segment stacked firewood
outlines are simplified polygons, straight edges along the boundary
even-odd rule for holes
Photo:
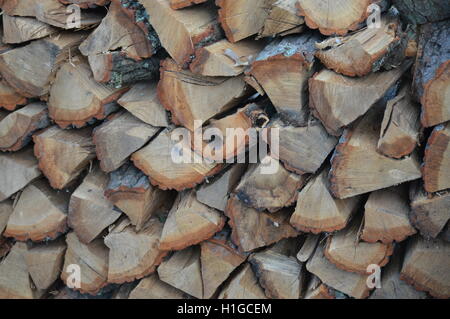
[[[1,14],[0,75],[0,298],[413,298],[450,298],[450,4],[445,0],[31,0],[0,0]],[[193,141],[190,133],[186,144],[172,138],[182,128],[182,132],[201,133],[213,128],[224,134],[222,158],[210,157],[210,140]],[[271,153],[252,162],[250,155],[258,146],[248,138],[229,144],[236,137],[227,135],[228,129],[256,132]],[[174,151],[193,155],[193,161],[174,162]],[[271,173],[264,172],[268,161],[277,168]]]

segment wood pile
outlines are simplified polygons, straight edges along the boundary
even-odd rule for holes
[[[0,0],[1,16],[0,61],[0,298],[129,298],[133,299],[196,298],[318,299],[369,298],[450,298],[450,7],[447,0],[53,0]],[[237,139],[228,129],[249,133],[244,139]],[[265,148],[271,149],[267,156],[251,156]],[[207,134],[213,130],[222,134],[222,140]],[[175,162],[174,155],[181,155],[190,161]],[[266,171],[268,163],[276,169],[271,174]]]

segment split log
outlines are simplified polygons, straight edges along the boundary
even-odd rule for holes
[[[173,189],[180,191],[185,189],[194,187],[198,184],[202,183],[206,178],[215,174],[221,170],[223,166],[213,163],[208,163],[195,153],[190,150],[191,141],[184,141],[177,143],[171,139],[174,130],[170,128],[160,133],[150,144],[139,151],[133,154],[131,158],[135,165],[149,177],[152,184],[164,190]],[[179,151],[183,153],[183,158],[186,153],[189,160],[185,162],[182,161],[178,163],[174,162],[173,152],[179,153]],[[179,136],[175,131],[174,136],[179,138]]]
[[[217,42],[199,49],[195,53],[195,58],[189,66],[192,72],[204,76],[237,76],[243,73],[264,47],[262,43],[260,42],[249,40],[244,40],[236,43],[232,43],[225,39],[224,39]]]
[[[450,263],[450,243],[438,240],[427,241],[419,236],[416,236],[409,244],[404,258],[403,265],[400,276],[401,279],[412,285],[418,290],[425,291],[438,298],[450,298],[450,278],[448,272],[448,266]]]
[[[82,243],[73,231],[66,236],[67,249],[64,260],[64,266],[61,275],[62,281],[68,286],[70,285],[74,290],[93,295],[97,294],[107,283],[108,267],[108,249],[104,244],[102,239],[98,239],[92,242],[87,245]],[[73,266],[78,266],[80,271],[80,278],[79,287],[77,287],[77,283],[72,281]]]
[[[130,282],[142,278],[155,271],[157,267],[167,253],[161,250],[159,246],[163,225],[158,219],[152,218],[144,227],[141,231],[137,232],[127,219],[120,223],[105,237],[105,244],[109,249],[109,256],[108,279],[108,283],[119,283]]]
[[[33,136],[34,144],[34,153],[39,161],[39,167],[49,181],[51,186],[56,189],[62,189],[67,187],[70,183],[76,179],[95,157],[95,148],[91,136],[92,128],[86,128],[79,130],[63,130],[57,126],[53,126]]]
[[[234,190],[239,181],[245,172],[247,167],[245,164],[241,164],[237,163],[232,166],[228,169],[222,174],[213,180],[205,183],[198,189],[196,193],[198,201],[208,206],[216,209],[221,211],[225,211],[229,196]]]
[[[259,37],[267,37],[284,36],[295,33],[301,33],[304,29],[304,18],[297,15],[297,10],[295,6],[297,0],[276,0],[271,6],[269,10],[268,16],[265,21],[263,27],[259,33]]]
[[[95,119],[101,120],[117,109],[118,105],[114,103],[127,89],[118,89],[107,87],[106,85],[96,82],[89,66],[83,59],[75,59],[64,64],[58,71],[54,82],[50,90],[50,96],[48,105],[50,116],[60,127],[65,128],[71,125],[77,127],[82,127]]]
[[[299,263],[294,257],[290,257],[277,253],[268,251],[264,252],[256,253],[250,256],[249,261],[255,274],[258,279],[260,284],[264,289],[266,296],[273,299],[299,299],[301,294],[304,274],[303,265]]]
[[[448,40],[450,36],[450,19],[445,21],[424,25],[420,27],[418,52],[414,71],[413,88],[422,104],[421,122],[424,127],[430,127],[450,120],[450,103],[449,99],[450,67],[450,44]]]
[[[169,123],[166,111],[159,101],[157,94],[157,82],[139,82],[132,86],[130,90],[127,92],[117,101],[120,105],[142,121],[155,127],[168,127]]]
[[[274,120],[269,126],[269,131],[270,137],[265,141],[272,147],[272,134],[277,134],[279,139],[279,159],[287,169],[299,175],[310,173],[315,173],[320,168],[336,145],[339,140],[335,137],[329,135],[319,121],[315,121],[304,127],[287,126],[281,121]],[[278,139],[274,138],[275,142]]]
[[[216,18],[217,12],[214,6],[209,3],[201,4],[192,8],[186,8],[182,10],[173,10],[170,6],[169,1],[163,0],[140,0],[150,18],[149,19],[151,24],[158,35],[162,45],[179,66],[187,67],[194,56],[195,50],[212,43],[216,42],[222,38],[222,32]]]
[[[220,293],[218,297],[220,299],[267,299],[264,292],[263,288],[259,285],[258,280],[256,276],[252,270],[250,264],[246,263],[232,279],[226,285]]]
[[[17,152],[4,154],[0,154],[0,179],[3,183],[0,183],[0,202],[8,198],[25,187],[34,180],[41,176],[42,174],[38,167],[38,160],[33,156],[33,148],[29,147]]]
[[[21,194],[14,208],[14,211],[10,217],[4,235],[7,237],[13,237],[17,240],[24,241],[28,240],[37,241],[51,240],[56,238],[67,231],[67,213],[70,194],[53,190],[44,179],[40,179],[27,186]]]
[[[117,169],[127,161],[131,155],[145,145],[159,130],[159,129],[152,126],[141,121],[128,112],[121,112],[114,115],[108,120],[101,125],[95,128],[93,134],[93,141],[96,147],[96,153],[99,160],[101,169],[105,172],[111,172]]]
[[[220,212],[201,203],[196,198],[195,191],[186,191],[179,194],[165,222],[160,241],[160,249],[165,250],[181,250],[185,248],[199,243],[211,237],[225,226],[225,218]]]
[[[295,237],[299,234],[288,222],[289,212],[286,208],[279,212],[270,214],[263,212],[259,212],[252,208],[247,207],[234,196],[232,196],[228,203],[225,213],[230,219],[229,224],[232,229],[232,242],[237,245],[241,251],[248,252],[274,243],[284,238]]]
[[[368,113],[357,123],[350,129],[344,133],[339,144],[336,148],[332,161],[332,167],[330,173],[330,189],[335,197],[343,199],[372,191],[389,187],[420,178],[421,176],[417,153],[415,152],[403,159],[392,159],[379,154],[376,149],[377,145],[382,114],[379,110],[375,108]]]
[[[396,97],[388,102],[385,111],[380,133],[380,138],[378,142],[378,151],[388,157],[399,158],[410,155],[419,143],[419,135],[420,125],[419,114],[420,112],[418,107],[412,100],[410,94],[410,88],[406,85]]]
[[[348,126],[368,111],[376,102],[380,100],[399,79],[408,68],[410,64],[406,62],[401,67],[388,71],[373,73],[360,78],[350,78],[326,69],[314,75],[309,82],[309,100],[311,109],[314,116],[320,119],[329,133],[336,136],[340,136],[344,128]]]
[[[30,17],[17,17],[4,14],[2,15],[3,35],[3,42],[11,44],[17,44],[46,37],[50,35],[58,32],[58,29],[51,26],[34,18]]]
[[[407,21],[412,24],[424,24],[430,22],[434,22],[450,18],[450,9],[447,2],[444,0],[417,0],[413,1],[403,0],[393,0],[393,3],[400,12],[403,18]]]
[[[27,100],[26,98],[15,91],[7,82],[0,78],[0,109],[3,108],[9,111],[13,111],[19,106],[26,104]]]
[[[175,10],[195,5],[196,4],[204,3],[205,2],[209,0],[170,0],[170,4],[171,8]]]
[[[13,201],[11,200],[5,200],[7,201],[0,202],[0,241],[3,233],[6,228],[10,216],[13,212]]]
[[[312,258],[307,262],[306,267],[308,271],[319,277],[322,282],[328,286],[329,286],[348,295],[357,299],[363,299],[369,296],[369,289],[367,285],[367,275],[349,272],[339,269],[326,258],[323,252],[324,248],[324,244],[320,244],[317,248]]]
[[[227,280],[234,270],[246,260],[246,255],[241,253],[236,250],[234,245],[227,239],[220,238],[219,236],[215,236],[215,237],[201,243],[201,267],[203,283],[203,298],[208,299],[214,297],[219,287]]]
[[[136,227],[136,231],[140,231],[151,216],[155,215],[159,211],[164,210],[172,204],[173,200],[172,192],[163,191],[151,185],[147,176],[135,167],[131,162],[128,162],[109,175],[109,181],[104,195],[117,207],[127,215],[131,222]]]
[[[369,5],[380,2],[380,0],[342,0],[338,1],[332,0],[323,0],[319,1],[313,0],[298,0],[296,5],[299,11],[299,15],[304,16],[306,25],[312,29],[319,29],[320,32],[325,35],[331,35],[333,34],[344,35],[351,31],[357,30],[360,26],[368,17],[370,13],[368,9]]]
[[[325,257],[339,268],[346,271],[359,273],[363,275],[367,273],[368,266],[374,264],[383,267],[388,263],[389,259],[393,252],[393,244],[373,243],[369,243],[360,241],[359,236],[360,227],[362,222],[361,218],[356,218],[350,223],[349,227],[334,234],[328,238],[326,247],[324,251]]]
[[[300,236],[295,237],[287,238],[282,239],[268,248],[267,248],[263,251],[276,253],[281,254],[290,257],[295,257],[296,254],[300,248],[301,244],[302,244],[302,240]]]
[[[252,75],[265,91],[277,110],[280,114],[282,120],[295,126],[305,126],[308,120],[309,111],[307,106],[308,98],[307,91],[309,78],[315,73],[315,63],[314,54],[316,50],[314,44],[321,38],[313,33],[305,33],[300,35],[293,35],[274,40],[261,51],[252,64],[248,73]]]
[[[318,244],[320,239],[320,235],[314,234],[308,234],[305,241],[304,242],[296,257],[301,262],[306,262],[310,259],[314,252]]]
[[[335,299],[334,292],[333,294],[333,289],[327,286],[321,282],[319,278],[313,275],[309,282],[305,292],[304,299],[316,299],[320,300],[327,299]]]
[[[426,193],[422,186],[418,182],[411,185],[410,193],[411,205],[410,218],[411,222],[420,232],[422,236],[428,238],[432,237],[435,238],[443,231],[450,218],[450,192],[447,191],[434,194]]]
[[[424,187],[427,192],[436,192],[450,188],[450,121],[445,124],[439,125],[435,127],[428,140],[425,151],[424,162],[422,169],[424,183]]]
[[[272,159],[276,166],[275,170],[276,174],[268,174],[264,172],[264,168],[262,164],[251,164],[239,183],[234,192],[239,200],[246,205],[254,208],[260,211],[267,210],[272,213],[278,211],[283,208],[291,206],[297,201],[298,191],[306,184],[307,176],[303,175],[298,175],[287,170],[276,159]]]
[[[200,248],[197,246],[192,246],[183,250],[175,252],[170,258],[162,262],[157,271],[160,279],[164,282],[192,296],[200,299],[203,298],[203,288],[200,259]]]
[[[32,103],[18,110],[11,113],[0,121],[0,151],[16,151],[21,149],[27,145],[31,141],[31,137],[33,133],[50,125],[50,121],[46,104],[38,102]]]
[[[219,8],[219,20],[228,40],[233,43],[249,37],[258,33],[264,26],[265,21],[268,17],[268,13],[274,0],[216,0],[216,4]]]
[[[186,295],[181,291],[167,284],[159,279],[157,274],[155,273],[147,277],[142,279],[136,287],[132,291],[129,296],[129,299],[185,299]]]
[[[36,287],[41,290],[46,290],[51,287],[58,278],[61,272],[63,264],[63,259],[65,254],[66,246],[65,242],[62,240],[58,240],[47,243],[36,245],[29,249],[24,256],[28,271],[33,282]]]
[[[86,32],[77,32],[73,33],[62,33],[55,36],[34,41],[27,45],[10,50],[0,54],[0,72],[4,80],[16,91],[24,97],[40,97],[48,94],[50,86],[56,72],[62,63],[70,57],[71,53],[76,52],[76,48],[86,36]],[[62,91],[66,94],[72,90],[63,89]]]
[[[298,195],[296,208],[290,219],[290,224],[301,231],[317,234],[323,232],[333,232],[345,228],[352,216],[359,207],[362,198],[357,196],[346,199],[337,199],[333,197],[329,190],[329,184],[328,175],[329,167],[327,166],[302,189]]]
[[[373,243],[379,241],[385,244],[391,243],[395,241],[400,242],[417,232],[411,224],[408,217],[410,210],[407,186],[401,185],[400,186],[376,191],[370,194],[365,206],[364,219],[364,227],[362,231],[361,239],[367,242]]]
[[[192,131],[194,131],[194,121],[200,121],[202,123],[234,107],[244,99],[250,93],[242,77],[233,77],[229,78],[219,77],[206,77],[194,74],[189,71],[183,70],[171,59],[166,59],[161,64],[161,79],[158,85],[158,96],[162,104],[172,115],[172,122],[178,125],[182,125]]]
[[[114,208],[113,204],[104,195],[105,190],[108,180],[108,176],[97,167],[95,167],[85,178],[80,186],[74,192],[71,197],[69,207],[68,224],[75,232],[81,242],[87,244],[91,242],[101,234],[103,230],[115,222],[121,216],[121,212]]]

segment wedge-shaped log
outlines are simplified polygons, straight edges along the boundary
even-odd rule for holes
[[[267,299],[267,298],[262,287],[259,285],[258,280],[249,263],[246,263],[239,271],[224,287],[217,298],[222,299]]]
[[[297,9],[295,6],[297,0],[276,0],[271,6],[269,10],[268,16],[265,21],[263,27],[259,33],[259,37],[265,37],[284,36],[295,33],[301,33],[304,29],[304,18],[297,15]]]
[[[18,106],[26,104],[27,100],[26,98],[18,93],[4,80],[0,78],[0,108],[3,108],[10,111],[14,111]]]
[[[82,173],[83,169],[87,167],[91,160],[95,158],[95,149],[91,135],[92,129],[86,128],[79,130],[63,130],[57,126],[53,126],[33,136],[34,144],[34,154],[39,160],[39,167],[42,171],[49,181],[51,186],[56,189],[61,189],[65,188]]]
[[[160,280],[157,274],[155,273],[147,277],[142,279],[139,283],[131,292],[128,299],[185,299],[186,295],[181,291]]]
[[[10,216],[13,212],[13,201],[11,200],[7,200],[0,203],[0,242],[4,231],[5,230]]]
[[[306,299],[315,299],[322,300],[331,299],[335,299],[334,289],[333,289],[322,283],[320,279],[317,276],[313,275],[311,279],[309,281],[303,298]]]
[[[161,73],[161,79],[158,85],[158,95],[162,104],[172,115],[172,122],[182,125],[192,131],[194,130],[195,121],[201,121],[200,124],[238,105],[249,93],[247,86],[242,77],[206,77],[194,74],[189,71],[182,70],[172,59],[167,59],[162,62]]]
[[[330,173],[330,189],[337,198],[347,198],[372,191],[389,187],[420,178],[421,174],[416,151],[406,158],[397,160],[389,158],[378,153],[376,149],[377,145],[382,114],[376,107],[368,113],[357,123],[342,136],[339,144],[336,148],[332,161],[332,167]]]
[[[299,230],[316,234],[323,232],[332,232],[345,228],[353,214],[357,211],[361,202],[361,198],[357,196],[347,199],[338,199],[333,197],[329,190],[328,171],[328,166],[323,169],[319,175],[311,179],[305,187],[300,192],[298,196],[296,208],[290,219],[290,224]]]
[[[304,242],[301,247],[296,256],[299,261],[305,263],[303,262],[307,262],[310,259],[314,252],[318,244],[320,239],[320,235],[314,234],[308,234]]]
[[[163,258],[168,253],[161,250],[159,246],[163,225],[157,218],[152,218],[141,231],[137,232],[134,227],[130,225],[130,221],[126,219],[119,223],[105,238],[105,244],[109,249],[108,283],[119,283],[130,282],[142,278],[155,271],[157,266],[160,264]]]
[[[160,248],[164,250],[181,250],[185,248],[199,243],[211,237],[225,226],[225,218],[220,212],[201,203],[196,198],[195,191],[186,191],[179,194],[168,216],[163,229],[160,242]]]
[[[12,16],[5,14],[2,15],[3,33],[3,42],[11,44],[17,44],[46,37],[50,35],[58,32],[58,29],[51,26],[32,17],[24,17]]]
[[[29,240],[36,241],[51,240],[65,233],[67,229],[67,216],[70,194],[63,192],[57,192],[50,187],[45,179],[39,179],[26,187],[21,194],[14,208],[14,213],[10,216],[4,236],[13,237],[17,240],[24,241]]]
[[[393,3],[400,12],[403,18],[410,23],[415,24],[424,24],[430,22],[434,22],[450,18],[450,9],[448,5],[445,0],[417,0],[413,1],[405,0],[393,0]]]
[[[73,193],[70,200],[68,221],[69,225],[75,232],[80,241],[86,244],[90,243],[101,234],[103,230],[115,222],[121,216],[121,212],[114,208],[113,203],[108,200],[104,195],[108,180],[108,176],[97,167],[95,167],[85,178],[80,186]]]

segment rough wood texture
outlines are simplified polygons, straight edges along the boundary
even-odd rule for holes
[[[171,59],[167,59],[162,62],[161,73],[161,79],[158,85],[158,96],[162,104],[172,115],[172,122],[178,125],[182,125],[192,131],[194,130],[194,121],[201,121],[201,123],[234,107],[244,98],[249,94],[247,87],[242,77],[234,77],[230,78],[218,77],[206,77],[194,74],[189,71],[183,70]]]
[[[316,34],[307,32],[299,35],[293,35],[272,41],[256,58],[252,64],[249,72],[257,81],[265,91],[277,110],[280,114],[282,120],[295,126],[306,126],[308,119],[308,96],[307,91],[309,78],[315,73],[315,63],[314,54],[316,50],[314,46],[315,42],[319,41],[320,37]]]
[[[8,237],[13,237],[17,240],[24,241],[31,240],[36,241],[51,240],[65,233],[67,229],[67,215],[69,199],[70,195],[64,192],[57,192],[51,188],[44,179],[40,179],[27,186],[21,194],[14,208],[14,212],[10,217],[4,235]]]
[[[423,25],[420,29],[419,40],[419,47],[414,72],[413,88],[422,104],[421,122],[424,127],[429,127],[450,120],[450,102],[449,98],[450,82],[450,44],[448,40],[450,36],[450,19],[445,21]]]
[[[91,136],[92,129],[86,128],[79,130],[63,130],[57,126],[53,126],[33,136],[34,144],[34,153],[39,161],[39,167],[49,181],[51,186],[56,189],[62,189],[67,187],[72,181],[78,177],[81,173],[89,164],[91,160],[95,158],[95,148]]]
[[[3,108],[7,110],[11,111],[15,110],[18,106],[26,104],[27,100],[26,98],[18,93],[4,80],[0,78],[0,108]]]
[[[417,153],[412,153],[412,155],[399,160],[389,158],[379,154],[376,150],[382,114],[376,107],[368,113],[356,124],[350,129],[345,132],[336,148],[332,161],[332,168],[330,172],[330,189],[337,198],[346,198],[376,190],[385,188],[409,181],[421,178],[421,176]]]
[[[290,224],[302,231],[317,234],[323,232],[331,232],[343,229],[347,224],[352,216],[359,207],[362,199],[358,196],[346,199],[337,199],[333,197],[329,190],[328,171],[329,167],[325,167],[319,175],[311,179],[305,187],[300,192],[298,196],[296,208],[290,219]]]
[[[232,279],[233,280],[229,281],[220,293],[218,297],[220,299],[267,299],[264,292],[263,288],[259,285],[258,280],[256,276],[252,270],[250,264],[246,263]]]
[[[46,37],[57,32],[57,29],[49,25],[34,18],[30,17],[20,17],[10,16],[6,14],[2,14],[3,36],[3,43],[17,44]]]
[[[0,238],[3,238],[1,237],[7,225],[10,216],[13,212],[13,201],[11,200],[5,200],[7,201],[0,202]]]
[[[103,230],[115,222],[121,216],[121,212],[114,208],[113,203],[108,200],[104,195],[108,179],[106,174],[101,171],[98,167],[94,167],[90,173],[85,178],[80,186],[73,193],[70,200],[68,221],[69,225],[75,232],[80,241],[86,244],[90,243],[101,234]]]
[[[450,265],[450,243],[438,240],[427,241],[417,235],[409,244],[404,258],[403,265],[400,276],[401,279],[412,285],[418,290],[425,291],[438,298],[450,298],[450,278],[447,265]]]
[[[129,299],[185,299],[186,295],[181,291],[167,284],[159,279],[157,274],[155,273],[147,277],[142,279],[136,287],[132,291],[129,296]]]
[[[424,187],[427,192],[435,192],[450,188],[450,121],[445,124],[439,125],[435,127],[428,140],[425,151],[424,164],[422,168],[424,184]]]
[[[415,1],[407,0],[393,0],[393,3],[400,12],[403,18],[405,18],[409,23],[416,24],[424,24],[430,22],[434,22],[450,18],[450,9],[447,2],[444,0],[413,0]]]
[[[46,104],[38,102],[32,103],[20,109],[8,114],[9,115],[2,119],[0,113],[0,151],[16,151],[21,149],[27,145],[31,141],[31,137],[34,132],[40,129],[42,129],[50,125],[50,121]]]
[[[350,78],[326,69],[316,74],[309,82],[309,100],[313,115],[321,120],[328,132],[336,136],[340,136],[343,129],[352,123],[361,116],[365,114],[374,104],[382,98],[399,79],[406,70],[410,64],[406,62],[403,66],[390,71],[372,73],[364,77],[358,78]]]
[[[335,299],[335,297],[333,289],[322,283],[318,277],[313,275],[309,282],[305,292],[303,300],[304,299],[315,299],[322,300],[331,299]]]
[[[399,242],[416,233],[415,229],[411,224],[408,217],[410,210],[409,204],[408,189],[404,184],[400,186],[378,191],[371,193],[365,205],[364,220],[364,227],[362,231],[361,239],[371,243],[379,241],[386,244],[394,242]]]
[[[312,234],[308,234],[304,242],[301,247],[296,256],[299,261],[303,263],[308,261],[314,252],[318,244],[320,239],[320,235]]]
[[[304,29],[304,18],[297,15],[297,10],[295,6],[297,0],[276,0],[271,6],[269,10],[268,16],[265,21],[263,27],[259,33],[259,37],[267,37],[284,36],[289,34],[302,32]]]
[[[225,218],[221,213],[199,202],[196,198],[195,191],[187,191],[179,194],[168,216],[163,229],[160,242],[160,248],[164,250],[181,250],[185,248],[199,243],[211,237],[225,226]]]
[[[230,219],[228,222],[232,229],[232,242],[237,245],[241,251],[248,252],[274,243],[284,238],[295,237],[299,234],[293,227],[288,224],[289,211],[285,210],[275,213],[269,214],[265,212],[259,212],[252,208],[247,207],[236,198],[236,196],[232,196],[228,203],[225,213]]]
[[[79,6],[83,9],[94,8],[97,6],[104,6],[110,3],[110,0],[60,0],[58,1],[64,4],[75,4]]]
[[[109,256],[108,279],[108,283],[119,283],[130,282],[142,278],[155,271],[157,267],[167,253],[160,249],[160,237],[162,233],[163,225],[158,219],[152,218],[144,227],[141,231],[137,232],[127,219],[121,222],[105,237],[105,244],[109,249]]]

